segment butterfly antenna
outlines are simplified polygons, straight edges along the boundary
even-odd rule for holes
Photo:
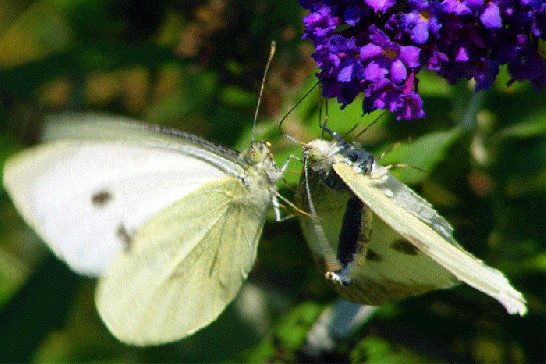
[[[321,138],[324,139],[324,133],[327,132],[337,140],[341,139],[345,139],[345,137],[351,133],[357,128],[359,124],[355,124],[352,128],[340,136],[336,133],[332,131],[328,128],[326,126],[328,118],[328,100],[326,100],[322,97],[321,97],[319,101],[319,125],[321,129]],[[325,111],[324,122],[321,123],[322,117],[322,101],[325,100],[325,107],[324,106]]]
[[[290,140],[298,144],[302,144],[302,143],[287,135],[282,131],[282,125],[283,123],[287,118],[295,109],[295,108],[299,106],[306,97],[314,90],[316,86],[320,84],[320,81],[317,81],[305,94],[301,99],[297,101],[295,105],[284,115],[279,124],[279,130],[280,134],[284,136]]]
[[[325,126],[326,124],[326,120],[322,123],[323,104],[323,99],[319,94],[318,107],[318,113],[319,125],[321,128],[321,139],[324,139],[324,129],[322,129],[323,124]]]
[[[356,135],[354,139],[357,139],[368,131],[369,128],[374,125],[386,114],[387,114],[387,111],[385,111],[380,115],[371,123],[364,128],[360,133]]]
[[[322,102],[319,103],[319,126],[321,129],[321,138],[324,139],[324,132],[328,133],[331,137],[337,141],[342,143],[347,144],[344,139],[345,136],[355,130],[358,125],[359,124],[357,124],[347,132],[342,135],[340,135],[337,133],[333,131],[326,126],[328,118],[328,100],[326,100],[325,105],[325,115],[323,124],[321,121],[322,119]]]
[[[251,141],[254,142],[255,140],[255,132],[257,119],[260,106],[263,94],[263,92],[268,71],[273,57],[275,53],[276,47],[276,42],[272,41],[270,49],[270,52],[268,60],[265,68],[260,90],[257,104],[255,112],[252,132],[251,137]]]

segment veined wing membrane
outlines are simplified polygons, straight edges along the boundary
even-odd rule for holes
[[[255,199],[236,178],[225,178],[207,184],[189,194],[152,218],[131,239],[129,251],[119,253],[99,283],[96,299],[98,309],[105,323],[114,334],[123,341],[138,345],[168,342],[190,334],[212,322],[235,297],[253,264],[269,201]]]
[[[226,176],[225,172],[207,162],[177,152],[125,143],[60,141],[29,149],[10,159],[4,169],[4,185],[13,197],[14,202],[25,219],[49,245],[56,254],[67,262],[71,268],[78,272],[91,275],[100,275],[113,254],[124,246],[123,237],[119,235],[120,226],[130,232],[159,211],[204,183]]]
[[[385,191],[397,190],[397,184],[403,185],[388,172],[384,179],[355,173],[352,167],[344,163],[336,163],[333,167],[336,172],[356,195],[376,213],[383,220],[422,251],[451,272],[459,279],[471,286],[493,297],[503,304],[509,313],[525,314],[526,310],[525,301],[521,293],[515,290],[501,272],[485,265],[482,261],[473,256],[444,235],[444,230],[433,223],[427,223],[417,217],[398,203],[397,199],[387,195]],[[419,205],[420,201],[416,199],[415,204]]]

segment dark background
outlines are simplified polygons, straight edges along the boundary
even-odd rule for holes
[[[454,226],[457,240],[472,253],[503,272],[528,301],[529,313],[523,318],[508,315],[495,300],[467,286],[434,292],[381,307],[372,319],[326,354],[311,358],[303,349],[307,334],[321,312],[337,297],[315,269],[296,220],[266,223],[256,264],[238,300],[209,327],[180,342],[148,349],[125,346],[110,335],[96,315],[93,299],[95,280],[77,276],[53,256],[17,214],[6,193],[0,188],[0,362],[37,362],[96,361],[125,362],[309,361],[340,362],[544,362],[545,338],[544,274],[546,269],[545,238],[545,94],[534,92],[527,83],[505,87],[508,77],[503,69],[492,89],[476,97],[467,81],[451,87],[433,74],[421,72],[419,85],[428,118],[406,123],[386,116],[358,139],[377,156],[401,140],[403,145],[387,154],[383,163],[401,162],[427,170],[425,174],[410,168],[397,169],[398,176],[430,201]],[[267,80],[256,132],[257,139],[271,142],[279,165],[290,153],[301,157],[301,148],[280,136],[278,122],[315,82],[311,45],[301,40],[303,12],[295,0],[261,1],[196,1],[66,0],[62,1],[4,1],[0,13],[0,164],[11,154],[37,142],[43,115],[67,110],[92,111],[123,115],[192,132],[239,150],[248,145],[259,88],[271,41],[277,40],[277,51]],[[317,92],[313,92],[285,119],[284,132],[305,143],[319,136]],[[359,99],[341,112],[334,100],[329,102],[328,125],[338,132],[348,131],[357,123],[359,131],[379,115],[362,115]],[[287,181],[294,188],[298,173],[287,173]],[[279,182],[283,195],[292,200],[293,193]],[[300,162],[291,162],[290,171],[300,170]]]

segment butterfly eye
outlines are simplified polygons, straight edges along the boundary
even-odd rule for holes
[[[359,160],[359,155],[356,153],[349,153],[347,156],[348,159],[353,163],[354,163]]]
[[[362,170],[362,174],[371,171],[374,160],[373,156],[369,153],[368,153],[363,150],[358,150],[353,148],[345,153],[345,156],[348,162],[354,166],[358,167]]]
[[[322,159],[323,157],[323,153],[317,148],[310,148],[312,149],[308,149],[306,152],[308,158],[314,161],[318,161]]]
[[[249,163],[253,165],[257,165],[258,164],[262,161],[263,157],[263,156],[259,149],[257,145],[252,145],[248,151],[246,155],[246,158]]]
[[[370,171],[371,171],[374,160],[373,156],[370,154],[368,157],[363,160],[359,165],[362,170],[366,173]]]

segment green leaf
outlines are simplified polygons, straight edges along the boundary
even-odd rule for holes
[[[496,134],[492,138],[492,143],[500,142],[507,139],[512,138],[524,138],[536,136],[543,136],[546,132],[546,123],[545,116],[543,112],[539,112],[532,116],[527,118],[526,121],[515,124],[509,127],[505,128],[501,130]]]
[[[423,181],[426,177],[427,172],[431,172],[439,162],[447,158],[446,152],[464,133],[463,129],[459,128],[454,128],[446,132],[434,132],[423,136],[409,143],[403,143],[398,147],[386,154],[384,158],[379,162],[383,165],[396,164],[403,164],[409,166],[398,168],[393,172],[399,179],[408,184],[417,184]]]

